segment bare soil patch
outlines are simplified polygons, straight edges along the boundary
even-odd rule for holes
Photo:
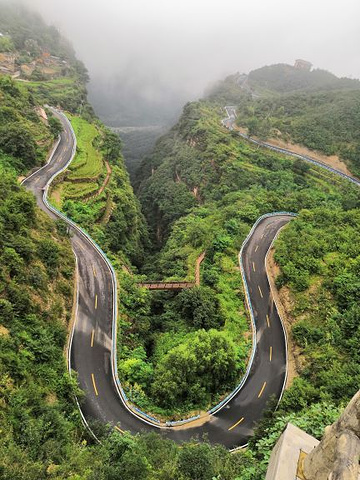
[[[266,142],[278,147],[287,149],[298,154],[310,157],[318,161],[326,164],[350,176],[352,175],[347,166],[337,155],[327,156],[317,151],[311,150],[304,146],[290,142],[286,142],[280,139],[276,138],[271,138]]]
[[[62,191],[62,185],[59,185],[52,190],[51,194],[51,198],[53,202],[57,205],[61,205],[62,201],[61,195]]]
[[[5,327],[2,325],[0,325],[0,336],[8,336],[9,334],[9,330]]]

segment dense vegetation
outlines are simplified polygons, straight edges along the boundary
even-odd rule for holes
[[[235,479],[242,466],[252,461],[245,455],[232,456],[222,448],[191,443],[179,449],[177,445],[157,435],[122,436],[116,431],[109,437],[107,429],[94,425],[98,437],[102,439],[102,445],[97,445],[83,428],[73,394],[81,398],[74,379],[67,374],[64,349],[72,308],[74,263],[64,224],[55,224],[36,208],[34,200],[17,182],[16,176],[43,162],[59,130],[59,125],[50,117],[48,126],[37,114],[39,97],[30,93],[29,89],[5,76],[0,76],[1,124],[2,131],[0,153],[1,176],[0,239],[0,428],[2,439],[0,447],[0,478],[11,480],[65,479],[69,478],[106,480],[120,477],[124,480],[143,479],[149,480],[177,478],[185,480],[208,479],[221,474],[224,479]],[[99,133],[93,144],[112,168],[112,185],[108,190],[119,208],[128,205],[133,195],[119,153],[119,141],[96,122],[91,124],[74,116],[74,128],[80,127]],[[108,224],[109,231],[94,227],[102,241],[106,238],[115,253],[124,252],[114,257],[124,259],[136,249],[134,236],[132,248],[127,251],[123,244],[129,241],[129,228],[135,228],[134,221],[142,222],[141,217],[130,216],[115,208]],[[55,82],[43,82],[51,95]],[[86,214],[82,224],[87,227],[90,221]],[[64,94],[64,103],[69,101]],[[75,215],[81,214],[75,208]]]
[[[157,143],[154,153],[143,164],[138,183],[140,199],[149,222],[154,248],[146,253],[150,261],[143,262],[145,228],[123,164],[119,139],[96,120],[87,104],[81,68],[73,77],[22,84],[0,75],[0,398],[1,412],[0,477],[6,479],[102,479],[261,480],[272,446],[289,420],[319,438],[324,425],[331,423],[359,385],[359,248],[358,244],[360,195],[357,189],[322,171],[247,144],[221,127],[223,101],[238,99],[239,108],[249,109],[251,91],[231,80],[221,85],[210,100],[188,104],[177,126]],[[119,274],[119,372],[131,399],[145,409],[175,416],[208,406],[236,384],[244,369],[249,347],[248,328],[236,255],[252,223],[263,213],[276,210],[291,210],[301,213],[280,236],[276,246],[276,259],[281,268],[277,286],[293,298],[293,339],[301,350],[303,366],[275,414],[272,408],[260,424],[248,450],[232,456],[222,448],[191,442],[180,447],[156,434],[133,436],[110,431],[100,424],[91,425],[103,443],[97,445],[84,429],[72,396],[76,392],[81,399],[74,377],[69,377],[63,352],[71,315],[74,264],[63,223],[54,224],[36,208],[34,199],[20,187],[15,177],[42,163],[59,131],[56,120],[40,121],[39,108],[42,103],[58,101],[65,108],[84,115],[69,115],[78,136],[78,153],[73,165],[53,193],[53,201],[88,230],[109,253]],[[12,41],[2,41],[2,49],[20,49],[30,37],[56,55],[72,55],[55,34],[53,39],[39,19],[15,14],[4,16]],[[193,280],[195,259],[206,249],[201,286],[178,294],[150,293],[135,286],[144,275],[130,275],[122,265],[134,262],[148,278]],[[324,78],[320,83],[328,93],[316,94],[315,104],[321,97],[334,105],[334,129],[339,129],[338,98],[356,98],[355,83],[336,84],[342,94],[335,93]],[[281,74],[266,85],[258,74],[256,89],[286,91]],[[107,171],[105,161],[112,170],[110,180],[100,195],[86,199],[101,187]],[[351,138],[339,133],[338,141],[353,146],[358,139],[349,126]],[[260,99],[258,117],[266,107],[266,99]],[[305,104],[314,97],[301,95]]]
[[[55,135],[44,124],[36,111],[33,98],[28,92],[18,87],[10,77],[0,76],[0,166],[18,172],[24,172],[43,162],[50,148]]]
[[[39,15],[27,9],[19,4],[15,5],[1,1],[0,6],[0,31],[3,35],[0,39],[0,63],[4,60],[7,67],[13,61],[17,71],[16,76],[21,75],[25,76],[26,81],[22,83],[22,88],[29,91],[31,95],[38,103],[43,104],[59,105],[63,108],[75,113],[79,111],[90,119],[93,115],[92,107],[88,104],[85,84],[89,79],[87,71],[83,64],[76,57],[71,45],[54,26],[48,26]],[[6,56],[9,52],[14,60]],[[1,57],[2,51],[5,56]]]
[[[275,65],[267,66],[255,70],[249,73],[249,80],[252,88],[262,91],[275,92],[282,94],[283,93],[298,91],[308,91],[345,90],[360,89],[360,81],[355,79],[345,78],[339,78],[327,71],[319,69],[315,69],[311,71],[297,69],[287,64],[279,64]]]
[[[1,404],[0,427],[2,434],[0,472],[1,478],[41,478],[51,463],[59,463],[61,458],[69,461],[69,457],[73,452],[69,448],[70,442],[79,452],[81,448],[79,440],[80,426],[71,393],[77,388],[67,374],[63,351],[71,314],[74,263],[67,239],[61,240],[54,223],[36,209],[34,199],[20,187],[12,176],[3,172],[1,178],[0,239],[0,364]]]
[[[338,155],[347,162],[354,173],[360,174],[359,158],[360,154],[360,90],[352,90],[348,91],[333,91],[318,93],[303,93],[289,94],[279,97],[260,99],[255,102],[249,101],[242,105],[240,111],[239,124],[247,127],[251,135],[257,135],[263,138],[275,136],[304,145],[310,149],[320,151],[327,155]]]
[[[255,436],[249,443],[261,465],[266,465],[270,449],[278,437],[278,429],[284,427],[289,420],[317,437],[322,436],[313,421],[331,423],[333,418],[337,416],[339,405],[351,398],[358,390],[360,379],[359,345],[360,251],[358,242],[354,241],[360,234],[359,208],[351,210],[336,207],[332,208],[324,207],[302,210],[300,214],[281,234],[275,245],[275,258],[281,268],[281,273],[276,280],[281,294],[290,299],[287,303],[292,321],[291,337],[299,349],[299,376],[294,381],[290,389],[286,391],[277,413],[271,412],[260,424]]]
[[[138,436],[122,435],[115,431],[110,437],[105,429],[94,425],[103,445],[95,445],[82,426],[73,394],[81,395],[74,380],[67,374],[64,349],[71,313],[74,263],[68,240],[64,235],[63,224],[56,225],[35,207],[34,199],[19,186],[13,176],[3,173],[0,182],[1,192],[0,227],[0,428],[2,439],[0,446],[0,477],[5,480],[73,479],[106,480],[118,478],[125,480],[153,480],[158,479],[209,480],[215,476],[230,480],[237,478],[241,469],[253,461],[246,454],[230,455],[224,448],[190,442],[181,449],[174,443],[155,434]]]
[[[294,223],[288,228],[277,242],[275,258],[281,267],[281,275],[277,278],[278,287],[290,286],[294,299],[293,315],[298,319],[292,331],[295,340],[301,348],[306,359],[306,363],[303,374],[305,385],[313,385],[312,401],[320,399],[322,393],[335,402],[342,398],[355,394],[360,382],[360,367],[358,346],[360,331],[359,316],[360,284],[359,280],[360,246],[355,240],[360,234],[360,210],[331,209],[327,207],[308,211],[304,210]],[[306,402],[311,399],[307,395]]]
[[[106,430],[96,425],[97,434],[102,440],[102,445],[94,445],[82,427],[76,405],[72,396],[74,392],[81,398],[74,381],[67,374],[63,352],[71,310],[74,264],[67,239],[61,240],[54,224],[36,209],[31,195],[23,191],[11,176],[1,178],[0,241],[1,261],[0,280],[1,288],[0,311],[0,367],[1,403],[0,428],[2,435],[0,450],[0,474],[3,479],[15,480],[64,479],[68,478],[108,480],[120,477],[124,480],[151,480],[160,479],[207,480],[219,475],[224,479],[235,480],[242,468],[253,462],[247,454],[231,455],[222,447],[213,447],[207,444],[188,443],[181,449],[174,443],[155,434],[138,436],[122,435],[115,431],[109,438]],[[62,224],[57,227],[63,237]]]
[[[213,290],[213,295],[219,297],[224,287],[224,259],[227,268],[254,220],[264,213],[279,210],[300,212],[300,216],[292,222],[279,238],[276,258],[283,270],[278,282],[279,286],[287,284],[294,293],[294,311],[295,323],[292,334],[302,351],[305,363],[276,413],[269,413],[260,425],[252,441],[249,453],[257,462],[257,468],[250,478],[263,478],[271,448],[288,420],[318,437],[324,424],[331,423],[338,414],[340,408],[355,392],[359,382],[358,360],[353,350],[356,344],[357,320],[358,315],[354,310],[358,296],[359,273],[355,259],[359,256],[358,248],[354,246],[354,240],[359,234],[358,210],[360,205],[360,195],[357,188],[347,184],[320,170],[263,149],[257,149],[219,126],[222,112],[216,100],[188,104],[177,126],[157,144],[153,155],[144,162],[139,194],[154,237],[163,246],[157,257],[155,269],[163,275],[191,275],[192,263],[187,261],[194,251],[207,250],[208,256],[203,268],[203,284]],[[177,377],[181,377],[182,366],[178,365]],[[326,365],[330,365],[330,372],[325,371]],[[186,349],[186,338],[182,342]],[[175,327],[170,335],[175,335]]]
[[[121,279],[123,314],[120,326],[118,343],[119,375],[124,387],[132,401],[146,410],[173,418],[179,418],[196,410],[208,408],[212,402],[219,400],[219,395],[233,388],[245,368],[244,361],[246,357],[249,345],[244,335],[248,328],[243,308],[238,312],[239,303],[232,288],[239,292],[240,282],[238,276],[230,281],[230,272],[236,273],[234,265],[229,261],[229,273],[223,275],[223,281],[227,286],[215,296],[213,290],[205,286],[183,291],[179,294],[167,293],[150,293],[136,287],[133,279],[124,273]]]

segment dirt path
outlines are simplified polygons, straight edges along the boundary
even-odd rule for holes
[[[105,163],[107,171],[107,175],[101,187],[98,191],[96,195],[94,196],[99,196],[104,190],[109,182],[112,172],[111,168],[108,162],[106,160]]]
[[[196,286],[200,286],[200,268],[201,264],[205,257],[205,252],[206,254],[205,250],[197,259],[196,261],[195,276],[195,282]]]

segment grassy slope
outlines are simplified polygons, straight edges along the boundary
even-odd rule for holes
[[[101,135],[97,126],[88,122],[80,117],[69,115],[77,140],[77,153],[67,172],[56,185],[52,189],[50,198],[55,203],[58,208],[62,208],[64,202],[68,199],[78,200],[85,199],[91,194],[95,195],[99,189],[106,174],[106,169],[101,152],[94,146],[95,140]],[[106,196],[104,195],[97,202],[102,202],[103,206],[106,204]]]
[[[68,177],[72,180],[82,179],[84,178],[97,179],[102,172],[104,166],[102,157],[100,151],[94,147],[94,143],[99,134],[96,126],[88,123],[81,118],[72,116],[70,119],[77,139],[77,155],[70,166],[71,173]]]
[[[115,256],[113,261],[130,265],[131,260],[138,262],[143,254],[143,244],[146,240],[146,230],[139,206],[133,192],[120,150],[120,142],[116,149],[115,158],[108,159],[105,145],[107,136],[109,132],[100,121],[95,119],[87,120],[83,117],[68,114],[77,138],[77,153],[68,170],[55,181],[51,190],[51,201],[71,218],[91,233],[104,249]],[[106,160],[109,164],[112,171],[109,182],[99,195],[99,191],[107,176]]]

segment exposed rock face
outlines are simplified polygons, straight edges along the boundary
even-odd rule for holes
[[[304,464],[304,473],[307,480],[358,480],[360,448],[360,390],[353,398],[339,419],[332,425],[326,428],[324,435],[320,443],[306,458]]]

